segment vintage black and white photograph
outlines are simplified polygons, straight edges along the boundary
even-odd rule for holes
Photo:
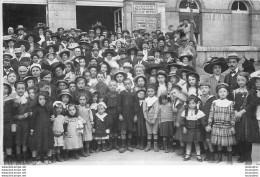
[[[3,74],[1,78],[2,88],[1,153],[3,165],[49,166],[72,165],[188,165],[234,166],[239,165],[243,167],[260,165],[260,0],[2,0],[2,60]]]

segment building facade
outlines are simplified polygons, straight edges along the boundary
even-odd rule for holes
[[[168,32],[168,26],[171,25],[177,27],[180,21],[184,19],[190,18],[190,10],[187,6],[187,0],[3,0],[3,5],[4,33],[10,25],[15,28],[18,24],[22,24],[27,28],[29,24],[34,25],[38,22],[45,22],[55,32],[57,28],[62,26],[66,28],[74,27],[79,28],[85,31],[89,30],[94,23],[100,21],[112,31],[119,27],[130,30],[144,28],[150,31],[160,29],[164,32]],[[225,56],[229,53],[234,51],[238,52],[241,57],[252,58],[256,61],[260,60],[260,0],[193,0],[193,16],[196,26],[194,31],[198,44],[198,65],[202,66],[206,59],[212,56]]]

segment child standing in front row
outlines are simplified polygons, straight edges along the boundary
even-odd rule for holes
[[[94,123],[93,120],[93,115],[91,109],[90,109],[88,104],[90,99],[87,94],[81,93],[78,98],[78,102],[80,103],[77,107],[79,111],[79,116],[81,116],[86,122],[85,127],[84,125],[83,136],[83,144],[85,152],[88,155],[86,156],[90,156],[90,151],[89,146],[90,148],[90,142],[91,142],[93,138],[92,133],[92,127]]]
[[[54,147],[54,138],[52,128],[52,124],[51,115],[53,115],[52,106],[50,103],[49,94],[49,93],[45,91],[41,91],[38,96],[37,99],[37,104],[34,109],[33,111],[32,120],[30,124],[30,133],[32,136],[32,144],[31,148],[33,151],[32,150],[33,164],[36,165],[40,163],[37,159],[36,161],[37,154],[38,152],[47,153],[47,159],[44,159],[44,163],[47,164],[52,164],[51,159],[52,151],[51,151]]]
[[[68,160],[68,152],[71,151],[73,152],[73,155],[75,159],[79,159],[78,152],[76,151],[81,150],[82,153],[83,144],[82,137],[84,125],[86,123],[84,119],[79,116],[78,115],[78,111],[75,104],[69,104],[68,107],[68,119],[66,120],[67,124],[67,132],[65,132],[65,146],[64,146],[67,151],[66,153],[65,160]],[[82,156],[86,156],[85,154],[81,154]]]
[[[117,85],[116,81],[112,80],[111,80],[108,87],[109,89],[108,93],[104,98],[104,102],[107,106],[107,109],[106,109],[108,116],[109,114],[108,121],[108,128],[110,129],[109,142],[108,151],[112,150],[114,148],[118,150],[119,150],[119,146],[117,145],[118,135],[118,113],[117,107],[118,101],[118,92],[116,91]]]
[[[168,146],[168,140],[170,140],[170,142],[173,142],[174,124],[174,118],[173,111],[171,103],[171,100],[167,93],[168,92],[162,93],[159,99],[160,106],[159,104],[158,116],[160,129],[160,136],[164,137],[163,138],[163,142],[164,148],[165,153],[169,153]]]
[[[218,152],[217,163],[221,162],[222,160],[222,149],[223,147],[227,147],[228,155],[228,164],[232,164],[232,145],[236,145],[235,134],[235,115],[234,106],[233,102],[228,100],[227,96],[229,92],[229,87],[226,83],[221,83],[216,87],[216,91],[219,97],[220,98],[216,100],[212,103],[208,121],[208,125],[206,129],[208,133],[209,132],[211,131],[211,143],[214,145],[218,145]]]
[[[97,152],[99,152],[101,149],[104,153],[106,150],[106,145],[105,140],[108,140],[109,138],[108,120],[108,114],[105,112],[107,107],[105,103],[103,102],[99,102],[97,106],[97,112],[98,113],[94,114],[94,124],[93,131],[95,135],[95,139],[97,140],[98,147],[96,151]],[[102,148],[101,146],[102,143]]]
[[[156,89],[154,85],[148,85],[147,89],[147,93],[148,97],[145,99],[144,106],[144,117],[146,120],[147,139],[147,146],[144,151],[146,152],[150,150],[151,150],[151,142],[152,136],[153,134],[154,144],[154,151],[157,152],[159,151],[158,144],[158,133],[159,121],[157,115],[158,117],[158,105],[159,107],[158,99],[155,95],[156,91]]]
[[[207,125],[203,122],[204,120],[205,114],[200,110],[198,110],[197,106],[199,102],[199,98],[194,95],[192,95],[188,97],[187,104],[187,108],[182,112],[181,116],[184,121],[183,122],[183,141],[186,142],[186,155],[183,160],[185,161],[190,160],[191,154],[192,143],[194,143],[197,155],[197,161],[202,163],[202,159],[200,155],[200,147],[199,142],[203,141],[202,140],[202,135],[201,130],[202,126],[206,126]]]
[[[209,114],[212,103],[215,99],[216,99],[214,95],[210,95],[210,93],[211,87],[209,82],[203,82],[201,83],[200,84],[200,90],[202,94],[200,98],[201,100],[201,104],[200,109],[205,115],[205,120],[207,124],[208,122]],[[214,150],[214,148],[212,144],[210,139],[211,133],[206,131],[205,129],[202,129],[203,140],[204,148],[206,151],[206,156],[204,160],[205,161],[207,161],[211,163],[215,161]]]
[[[62,162],[63,161],[60,156],[61,151],[64,145],[64,130],[65,118],[63,114],[62,116],[63,112],[64,114],[65,104],[60,101],[55,101],[53,104],[54,110],[54,114],[51,118],[53,121],[53,126],[54,142],[55,153],[56,159],[58,162]]]
[[[122,145],[120,149],[119,150],[120,153],[124,153],[127,149],[128,150],[132,152],[134,151],[133,147],[131,147],[132,135],[135,130],[135,122],[137,122],[137,117],[134,108],[135,103],[137,100],[133,91],[131,91],[132,85],[132,81],[129,79],[125,79],[124,82],[125,90],[124,90],[119,94],[118,101],[119,124],[119,131],[121,131],[121,137]],[[127,144],[127,148],[126,145],[126,135],[128,140]]]
[[[180,144],[180,148],[176,151],[177,155],[181,155],[181,156],[185,155],[185,144],[183,141],[183,126],[180,124],[182,124],[181,113],[183,112],[184,108],[184,102],[185,102],[187,98],[185,94],[182,92],[182,88],[178,85],[173,85],[172,88],[171,92],[170,90],[172,104],[172,108],[174,113],[174,117],[176,130],[175,129],[174,139],[178,140]]]

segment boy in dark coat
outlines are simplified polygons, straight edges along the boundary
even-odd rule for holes
[[[134,108],[135,103],[137,100],[135,96],[135,93],[131,91],[132,83],[133,82],[129,79],[125,79],[124,82],[124,86],[126,89],[121,92],[118,98],[118,103],[119,123],[119,129],[121,132],[122,147],[119,150],[120,153],[124,153],[127,149],[128,150],[132,152],[134,150],[131,146],[132,136],[132,134],[135,130],[135,122],[137,122],[137,118]],[[126,148],[126,146],[126,135],[128,135],[128,143]]]
[[[109,82],[109,90],[107,94],[106,94],[104,98],[104,102],[107,106],[107,110],[106,111],[109,116],[108,125],[110,130],[109,141],[110,141],[109,144],[108,151],[112,150],[113,148],[118,149],[119,149],[118,144],[117,146],[118,130],[118,109],[117,111],[118,97],[119,95],[117,91],[116,90],[117,86],[117,82],[113,80]]]
[[[209,82],[202,82],[200,85],[200,89],[202,94],[200,98],[202,102],[200,106],[200,110],[205,114],[205,119],[206,123],[208,123],[208,119],[212,103],[215,99],[216,99],[214,95],[210,95],[210,87],[211,87]],[[206,132],[205,129],[202,129],[204,142],[203,142],[205,150],[206,150],[206,156],[204,160],[205,161],[214,162],[215,160],[214,153],[214,149],[212,144],[211,143],[210,138],[211,134],[210,132]]]

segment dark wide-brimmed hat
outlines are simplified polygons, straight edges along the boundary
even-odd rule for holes
[[[28,41],[24,40],[17,40],[14,45],[14,48],[20,48],[22,44],[23,45],[25,46],[25,51],[28,51],[30,49],[30,45]]]
[[[194,72],[189,72],[186,74],[186,78],[187,78],[192,75],[196,77],[195,78],[197,79],[198,82],[200,79],[200,75],[198,73]]]
[[[36,77],[32,76],[27,76],[22,80],[26,83],[28,82],[26,81],[33,80],[34,82],[35,83],[36,83],[38,79]]]
[[[171,63],[167,63],[166,67],[169,72],[171,70],[169,69],[173,66],[177,68],[178,69],[180,69],[182,66],[179,64],[175,62],[169,62]]]
[[[138,52],[138,48],[137,45],[130,45],[128,49],[127,47],[127,51],[130,56],[130,52],[133,50],[134,50],[136,54]]]
[[[183,58],[187,57],[189,62],[190,61],[193,59],[193,54],[191,52],[187,51],[188,52],[182,52],[184,53],[180,54],[179,58],[182,63],[183,59]]]
[[[148,66],[145,70],[145,72],[147,75],[151,75],[151,71],[154,69],[158,70],[159,69],[163,68],[163,66],[159,64],[152,64],[148,65]]]
[[[62,55],[65,53],[69,58],[70,56],[70,51],[68,50],[63,50],[63,51],[59,53],[60,58],[62,58]]]
[[[162,68],[161,68],[157,70],[156,75],[156,76],[161,75],[165,76],[165,78],[168,78],[168,75],[166,70]]]
[[[168,53],[171,54],[172,59],[173,58],[177,58],[177,54],[174,50],[170,49],[163,51],[165,55],[166,54]]]
[[[47,48],[45,48],[47,52],[49,52],[49,48],[52,47],[54,48],[54,52],[57,52],[58,50],[58,45],[53,43],[50,43],[50,44],[45,47]]]
[[[34,33],[28,33],[25,37],[24,39],[28,41],[29,36],[32,36],[34,40],[35,43],[39,42],[41,39],[39,36]]]
[[[92,48],[93,47],[91,43],[88,42],[90,41],[83,39],[79,41],[78,44],[81,45],[85,45],[88,46],[91,50]]]
[[[118,51],[118,55],[124,54],[127,55],[127,51],[125,49],[121,49]]]
[[[39,23],[33,28],[38,30],[41,29],[46,30],[47,28],[46,24],[44,23]]]
[[[106,49],[102,54],[103,57],[106,57],[108,53],[109,54],[110,54],[114,57],[117,55],[114,49]]]
[[[214,57],[209,61],[208,61],[204,67],[204,70],[206,73],[213,74],[213,69],[215,65],[217,65],[221,67],[221,73],[225,72],[229,68],[227,63],[225,59],[223,58]]]
[[[65,69],[65,65],[61,62],[56,62],[51,65],[53,73],[55,73],[56,68],[60,67],[63,71]]]

